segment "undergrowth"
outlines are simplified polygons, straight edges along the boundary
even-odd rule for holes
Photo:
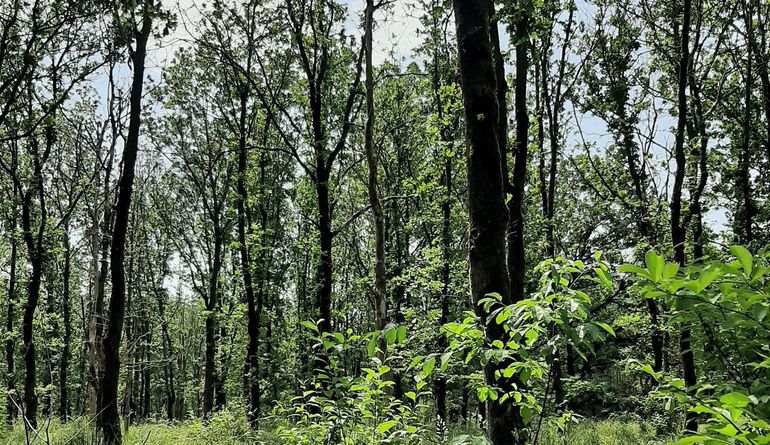
[[[274,433],[284,423],[279,419],[273,419],[262,426],[263,431],[255,433],[249,431],[245,418],[227,411],[215,415],[205,427],[199,420],[184,421],[171,425],[164,422],[151,422],[131,426],[125,434],[123,442],[127,445],[276,445],[332,444],[322,437],[316,437],[316,441],[308,442],[306,437],[296,442],[288,442]],[[655,436],[654,427],[643,423],[614,420],[588,421],[571,425],[562,432],[554,428],[544,428],[538,440],[538,445],[664,445],[668,440]],[[32,434],[28,443],[36,445],[92,445],[96,444],[92,422],[85,418],[79,418],[64,424],[54,420],[42,425],[38,436]],[[422,443],[431,444],[459,445],[484,444],[478,437],[478,431],[465,429],[456,425],[451,427],[449,437],[442,442],[429,432],[425,433]],[[17,423],[13,428],[3,427],[0,431],[0,445],[18,445],[27,443],[22,425]],[[352,437],[350,443],[357,445],[371,445],[366,437]]]

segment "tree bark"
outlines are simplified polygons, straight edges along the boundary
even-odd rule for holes
[[[366,0],[364,45],[365,49],[365,89],[366,117],[364,133],[365,137],[365,150],[368,169],[368,192],[374,225],[375,243],[374,291],[375,329],[380,330],[384,329],[387,323],[387,279],[386,272],[384,215],[378,191],[378,162],[374,144],[375,109],[374,104],[374,78],[372,58],[373,15],[376,7],[373,0]]]
[[[18,244],[16,238],[17,221],[15,216],[12,215],[9,226],[11,235],[10,240],[11,246],[7,295],[5,333],[6,385],[7,391],[6,398],[7,424],[12,425],[18,414],[17,401],[14,396],[15,392],[15,368],[14,355],[15,349],[14,340],[12,336],[15,314],[17,275],[17,268]],[[18,191],[14,185],[15,196]]]
[[[751,154],[752,112],[752,101],[753,79],[752,67],[753,31],[752,15],[744,0],[743,11],[747,32],[747,50],[745,79],[744,118],[742,126],[742,140],[738,168],[739,210],[739,219],[736,229],[738,236],[738,242],[749,245],[753,242],[754,204],[752,199],[751,180],[749,169],[751,164]]]
[[[219,279],[222,267],[223,255],[222,251],[224,242],[222,229],[215,223],[214,234],[214,250],[208,280],[208,294],[205,299],[206,307],[205,332],[205,358],[203,400],[203,419],[208,420],[212,412],[221,408],[216,401],[216,396],[219,379],[216,363],[219,336],[217,332],[218,324],[218,318],[221,307],[219,291]]]
[[[174,380],[174,375],[173,360],[175,356],[172,343],[165,312],[165,296],[161,288],[155,288],[155,294],[156,294],[161,331],[163,356],[165,358],[164,371],[164,381],[166,396],[166,416],[169,423],[173,422],[175,418],[176,398],[176,390]]]
[[[476,312],[482,319],[486,328],[486,335],[489,341],[497,339],[505,341],[505,334],[502,327],[493,322],[486,324],[487,313],[476,303],[490,293],[499,293],[504,303],[511,301],[506,264],[506,211],[503,185],[501,153],[497,141],[498,106],[496,82],[490,38],[490,6],[485,1],[469,0],[455,0],[453,4],[455,16],[462,90],[466,127],[466,139],[469,149],[467,165],[468,177],[468,198],[470,225],[469,254],[471,291]],[[517,408],[511,404],[489,403],[487,418],[489,435],[494,445],[521,443],[523,422]],[[500,365],[490,362],[485,368],[485,377],[488,385],[498,384],[495,374]]]
[[[120,346],[123,328],[126,299],[126,288],[124,263],[126,255],[125,249],[134,180],[134,172],[139,146],[139,140],[145,60],[148,40],[152,26],[152,14],[146,5],[141,29],[134,32],[136,45],[131,54],[133,65],[132,85],[130,96],[129,126],[122,161],[123,166],[118,186],[118,197],[116,201],[113,234],[110,251],[110,266],[112,273],[112,292],[109,305],[109,312],[103,344],[104,357],[103,372],[99,386],[97,421],[97,425],[102,432],[104,445],[119,445],[122,441],[118,408],[118,388],[120,368]]]
[[[449,149],[453,141],[445,125],[444,104],[441,98],[441,75],[438,42],[434,42],[432,74],[433,100],[440,127],[439,132],[441,147],[437,156],[444,159],[443,177],[444,193],[441,205],[442,221],[441,243],[442,253],[442,262],[441,275],[442,287],[440,304],[441,308],[438,342],[439,351],[445,350],[448,345],[446,337],[441,331],[441,327],[449,322],[451,289],[451,225],[452,203],[452,158],[444,154],[444,148]],[[443,374],[436,379],[435,388],[436,412],[438,418],[446,424],[447,420],[447,408],[446,404],[447,386],[447,379]],[[433,11],[432,15],[434,29],[438,29],[439,25],[437,12]]]
[[[59,408],[59,417],[62,422],[66,422],[69,418],[68,370],[70,359],[70,344],[72,337],[70,302],[71,253],[71,247],[69,237],[69,221],[64,224],[63,242],[64,248],[64,266],[62,275],[63,285],[63,290],[61,306],[62,308],[62,319],[64,331],[62,341],[63,342],[61,356],[59,375],[59,389],[60,393]]]
[[[259,303],[255,299],[251,263],[247,240],[247,229],[248,225],[246,207],[248,200],[248,192],[246,186],[246,179],[248,164],[246,141],[246,127],[248,92],[246,85],[240,85],[239,142],[237,190],[238,194],[237,209],[238,214],[237,225],[241,266],[241,272],[247,304],[248,324],[247,328],[249,337],[246,354],[246,360],[244,368],[244,378],[247,396],[247,415],[251,428],[257,429],[259,417],[261,392],[259,380],[259,333],[261,321],[261,297]]]
[[[44,236],[47,218],[47,213],[45,201],[42,162],[37,152],[38,148],[33,146],[35,188],[27,190],[22,197],[22,224],[23,236],[28,252],[31,269],[27,284],[28,295],[23,314],[22,329],[22,334],[24,349],[25,376],[24,383],[24,416],[28,425],[33,428],[37,428],[37,416],[38,400],[36,392],[37,379],[36,358],[36,351],[33,334],[34,316],[39,300],[45,254]],[[33,229],[32,211],[33,203],[32,192],[37,193],[38,203],[38,221]],[[32,145],[38,144],[33,140]]]
[[[516,79],[514,97],[516,125],[516,136],[514,150],[514,160],[512,182],[508,204],[508,220],[507,248],[508,274],[510,278],[511,301],[518,301],[525,298],[525,263],[523,206],[526,178],[529,120],[527,108],[527,82],[529,66],[529,18],[526,11],[522,10],[518,12],[518,18],[515,24]]]
[[[686,156],[684,146],[687,117],[687,90],[689,62],[689,43],[691,12],[691,0],[684,0],[681,35],[677,85],[678,115],[674,152],[676,167],[670,205],[671,211],[671,230],[675,261],[684,267],[686,261],[685,251],[686,233],[686,227],[684,227],[681,215],[682,211],[682,190],[686,167]],[[696,383],[696,378],[694,358],[691,343],[691,332],[689,326],[684,326],[680,334],[679,344],[685,384],[687,391],[690,392]],[[690,431],[697,431],[698,420],[697,414],[687,411],[685,428]]]

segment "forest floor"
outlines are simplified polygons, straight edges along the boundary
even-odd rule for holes
[[[171,425],[164,423],[146,423],[130,427],[124,437],[126,445],[267,445],[289,444],[270,432],[253,434],[243,430],[240,425],[233,425],[226,422],[203,427],[199,421],[190,421]],[[667,438],[656,436],[652,427],[646,424],[615,420],[585,421],[572,426],[565,433],[546,427],[538,439],[538,445],[663,445],[669,442]],[[28,443],[38,445],[90,445],[95,443],[91,424],[84,419],[78,419],[65,424],[54,421],[44,425],[39,433],[39,437],[31,437],[27,440],[23,427],[19,423],[12,428],[0,429],[0,445],[18,445]],[[452,438],[465,433],[458,431],[442,442],[435,437],[420,438],[420,443],[427,444],[480,443],[478,442],[453,441]]]

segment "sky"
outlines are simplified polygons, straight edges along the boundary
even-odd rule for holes
[[[391,60],[391,51],[397,60],[405,64],[413,60],[413,52],[423,41],[418,32],[420,26],[419,17],[422,13],[415,4],[415,0],[391,0],[389,6],[378,11],[375,15],[374,47],[373,60],[376,65]],[[195,23],[201,19],[201,13],[196,5],[205,4],[205,0],[166,0],[167,7],[175,11],[178,18],[178,24],[175,30],[168,36],[159,41],[155,40],[148,55],[148,75],[156,81],[160,80],[164,68],[172,61],[174,53],[182,47],[190,44],[191,39],[190,32],[195,33]],[[605,146],[613,140],[602,121],[596,117],[584,115],[578,115],[584,135],[589,142],[593,142],[600,148]],[[348,6],[348,15],[345,22],[346,33],[362,37],[361,22],[366,0],[343,0]],[[673,142],[673,119],[664,116],[659,122],[655,138],[656,142],[663,146],[670,147]],[[727,214],[724,208],[710,210],[706,217],[707,221],[715,231],[720,232],[726,229]],[[576,16],[578,20],[589,21],[593,15],[593,8],[582,1],[577,1],[578,10]],[[578,146],[579,142],[576,131],[568,131],[567,150]],[[508,48],[508,35],[501,27],[501,48],[505,54]],[[567,104],[566,118],[572,120],[571,104]],[[106,88],[106,80],[97,80],[96,84]],[[505,70],[511,75],[513,68],[509,62]],[[665,174],[659,179],[661,183],[665,182]]]
[[[423,42],[418,32],[420,26],[419,17],[422,12],[414,4],[415,0],[391,0],[389,7],[375,13],[375,21],[373,62],[377,65],[391,60],[391,52],[396,60],[404,64],[414,61],[413,52]],[[165,0],[167,7],[175,11],[178,18],[178,25],[170,35],[160,40],[153,40],[147,59],[147,75],[155,81],[160,81],[163,71],[171,62],[176,51],[190,44],[191,40],[190,32],[195,32],[195,23],[201,19],[201,13],[195,4],[203,4],[204,0]],[[600,149],[610,143],[612,139],[602,121],[596,117],[585,115],[578,115],[585,138]],[[345,22],[346,33],[362,37],[361,23],[365,0],[343,0],[347,3],[349,12]],[[727,214],[724,208],[715,208],[706,215],[706,223],[718,233],[726,230]],[[673,140],[673,119],[664,118],[659,123],[655,138],[658,143],[670,147]],[[191,292],[176,273],[164,283],[169,290],[175,289],[178,295],[190,296]],[[578,10],[576,17],[580,20],[589,21],[594,12],[583,1],[578,1]],[[568,134],[566,152],[574,151],[580,142],[574,127]],[[106,98],[106,73],[93,83]],[[509,39],[505,30],[501,28],[501,49],[507,53]],[[573,121],[569,125],[574,126],[571,105],[567,104],[566,119]],[[126,78],[125,87],[130,79],[130,71],[126,70],[121,71],[121,76]],[[514,69],[509,62],[506,67],[506,72],[511,75]],[[659,181],[665,183],[665,171]]]

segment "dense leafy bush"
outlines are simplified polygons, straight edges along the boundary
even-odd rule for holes
[[[660,300],[673,310],[670,322],[680,328],[697,329],[702,342],[693,346],[701,363],[702,383],[693,388],[686,388],[683,379],[654,371],[649,365],[634,363],[637,368],[645,372],[661,384],[658,395],[672,404],[682,404],[705,420],[705,426],[698,433],[678,440],[679,445],[703,442],[710,444],[732,443],[751,444],[770,444],[770,327],[767,316],[770,305],[770,253],[763,250],[753,257],[745,247],[733,246],[730,250],[736,260],[726,262],[712,261],[695,264],[683,269],[653,252],[648,252],[644,268],[630,265],[623,266],[621,270],[633,274],[637,281],[636,287],[643,296]]]

